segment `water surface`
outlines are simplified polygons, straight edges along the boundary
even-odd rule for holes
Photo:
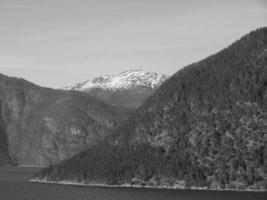
[[[0,200],[226,200],[267,200],[267,192],[241,192],[225,191],[221,192],[217,191],[201,191],[179,190],[156,189],[140,188],[122,188],[100,187],[71,186],[69,185],[57,185],[49,184],[31,183],[27,182],[34,172],[38,171],[38,168],[18,168],[6,169],[0,168]]]

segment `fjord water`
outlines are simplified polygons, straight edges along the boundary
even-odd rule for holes
[[[264,200],[267,196],[267,192],[245,192],[223,191],[202,191],[180,190],[155,189],[141,188],[123,188],[101,187],[74,186],[66,185],[43,184],[37,183],[30,183],[28,181],[39,168],[2,167],[0,170],[0,200],[164,200],[225,200],[223,199],[232,200]]]

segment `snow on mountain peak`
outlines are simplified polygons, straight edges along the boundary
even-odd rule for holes
[[[164,74],[160,74],[153,72],[146,72],[142,70],[128,70],[130,71],[126,71],[113,75],[106,75],[100,76],[90,80],[80,83],[78,83],[68,87],[63,88],[67,90],[72,90],[89,91],[92,89],[98,88],[110,90],[118,90],[129,89],[139,87],[144,87],[155,88],[162,84],[169,76]]]

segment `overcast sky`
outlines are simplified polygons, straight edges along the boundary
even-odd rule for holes
[[[58,88],[78,82],[103,74],[111,74],[120,72],[125,70],[138,68],[141,64],[145,71],[151,71],[172,74],[184,66],[204,58],[224,48],[245,34],[259,27],[267,26],[267,0],[261,0],[0,0],[0,72],[12,76],[22,77],[40,85]]]

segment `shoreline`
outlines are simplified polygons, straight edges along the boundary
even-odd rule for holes
[[[222,192],[226,191],[237,192],[267,192],[267,190],[253,190],[245,189],[247,190],[229,189],[210,189],[198,187],[184,188],[175,187],[169,186],[148,186],[134,185],[128,184],[116,185],[112,185],[97,183],[80,183],[72,181],[51,181],[35,179],[31,179],[28,181],[32,183],[47,184],[75,186],[92,187],[115,188],[137,188],[150,189],[169,190],[182,190],[201,191],[213,191]]]

